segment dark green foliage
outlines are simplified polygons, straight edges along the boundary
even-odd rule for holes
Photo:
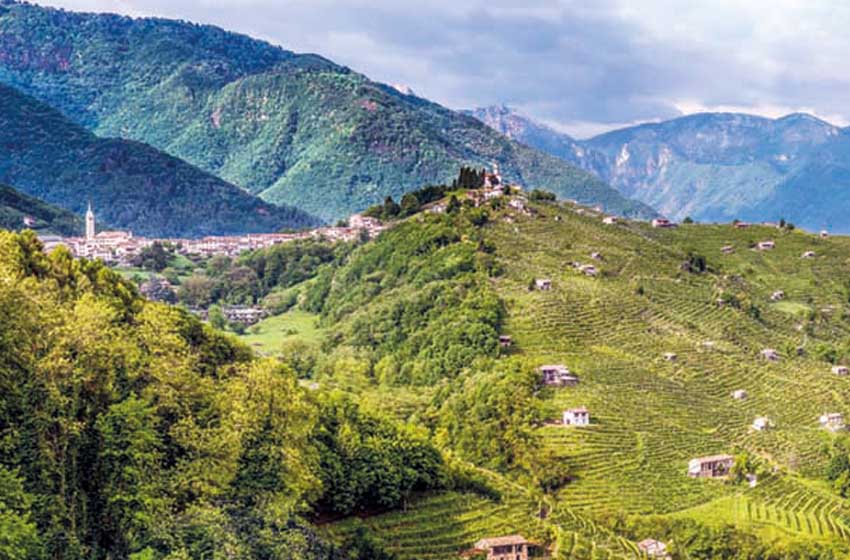
[[[268,44],[210,27],[163,20],[134,20],[112,16],[74,14],[30,5],[10,4],[0,20],[0,52],[10,53],[0,61],[0,81],[19,86],[99,135],[127,137],[150,144],[271,201],[290,203],[330,222],[393,196],[397,200],[422,184],[448,181],[462,164],[479,169],[497,162],[506,179],[532,187],[546,187],[565,197],[604,206],[610,211],[648,217],[654,214],[648,207],[628,200],[596,178],[556,158],[499,135],[479,121],[391,88],[314,55],[297,55]]]
[[[363,525],[357,527],[349,539],[344,543],[343,548],[344,553],[347,560],[394,560],[396,556],[386,551],[379,540]]]
[[[168,265],[170,260],[173,255],[173,251],[168,251],[161,242],[157,241],[152,244],[142,249],[133,260],[133,265],[142,268],[158,272],[162,272]]]
[[[368,511],[400,507],[414,492],[445,486],[445,469],[441,455],[427,440],[426,433],[410,428],[396,426],[388,419],[362,411],[350,398],[336,394],[329,396],[321,403],[317,431],[324,493],[319,502],[320,510],[345,515],[358,511]]]
[[[90,200],[100,223],[130,229],[136,233],[151,236],[194,236],[246,232],[260,232],[316,225],[316,220],[293,208],[280,208],[266,203],[234,186],[179,160],[141,143],[112,139],[101,139],[75,124],[53,109],[6,86],[0,86],[0,180],[14,185],[27,194],[72,211],[82,214]],[[68,217],[63,217],[64,222],[73,223]]]
[[[19,230],[28,227],[42,233],[51,233],[66,236],[72,236],[81,234],[83,229],[83,223],[80,217],[70,212],[43,202],[35,198],[26,195],[8,186],[0,184],[0,229]],[[25,216],[35,219],[35,224],[31,226],[25,226],[24,221]]]
[[[555,193],[538,189],[533,189],[529,195],[529,199],[533,201],[555,201],[557,197],[556,197]]]

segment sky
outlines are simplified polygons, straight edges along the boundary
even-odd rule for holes
[[[457,110],[505,103],[538,120],[580,138],[627,125],[705,111],[740,111],[774,117],[793,112],[808,112],[842,127],[850,122],[850,2],[813,0],[546,0],[36,0],[41,4],[81,11],[101,11],[137,16],[159,16],[212,24],[270,41],[292,51],[317,53],[384,83],[406,85],[419,95]]]

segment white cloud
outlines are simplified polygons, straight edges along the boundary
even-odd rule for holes
[[[504,102],[523,107],[527,113],[579,136],[638,121],[655,120],[702,110],[736,110],[777,117],[785,112],[808,111],[841,126],[850,121],[850,33],[850,3],[821,0],[697,0],[689,2],[678,0],[596,0],[433,0],[426,2],[375,0],[45,0],[49,4],[74,9],[181,18],[213,24],[259,37],[300,52],[316,52],[386,83],[405,83],[419,94],[455,108]]]

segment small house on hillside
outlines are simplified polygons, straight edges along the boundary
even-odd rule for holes
[[[564,426],[586,426],[590,425],[590,417],[588,409],[585,407],[580,407],[576,408],[570,409],[564,411],[562,417]]]
[[[597,260],[603,260],[603,257],[601,253],[597,252],[592,252],[591,255],[590,255],[592,259]]]
[[[832,412],[834,413],[826,413],[822,415],[819,420],[822,427],[833,432],[845,430],[845,425],[842,413]]]
[[[819,236],[821,239],[825,239],[829,238],[829,234],[828,231],[824,230],[821,230],[819,234]]]
[[[784,299],[785,295],[784,291],[780,290],[777,290],[772,293],[771,298],[770,296],[771,301],[780,301]]]
[[[734,252],[734,247],[730,245],[726,245],[721,248],[721,252],[724,254],[730,254]]]
[[[535,288],[540,291],[547,291],[551,289],[552,283],[550,279],[542,279],[535,279]]]
[[[808,250],[810,251],[805,251],[801,256],[801,258],[808,259],[813,258],[817,255],[814,251]]]
[[[744,229],[749,227],[750,225],[749,223],[740,221],[738,221],[734,223],[734,227],[738,229]]]
[[[765,240],[767,241],[762,241],[757,243],[757,249],[762,251],[767,250],[771,250],[775,248],[775,242],[771,240]]]
[[[507,348],[511,347],[512,343],[512,337],[507,335],[500,335],[499,338],[499,343],[502,348]]]
[[[592,277],[598,275],[598,270],[595,266],[591,265],[581,265],[578,269],[579,271],[587,276],[591,276]]]
[[[732,392],[732,397],[737,400],[742,400],[746,399],[748,395],[747,391],[746,391],[742,389],[739,389]]]
[[[724,454],[715,455],[695,458],[689,461],[688,470],[688,476],[695,478],[719,478],[727,476],[733,466],[734,458],[732,455]]]
[[[571,373],[566,366],[558,364],[559,365],[546,365],[540,366],[539,371],[541,375],[541,380],[544,385],[565,386],[573,386],[579,383],[578,377]]]
[[[667,361],[676,361],[677,359],[677,354],[670,352],[668,352],[663,354],[663,358]]]
[[[667,219],[663,218],[657,218],[652,220],[651,224],[653,228],[672,228],[676,227],[676,224]]]
[[[667,558],[667,547],[665,543],[657,540],[648,538],[643,540],[638,543],[638,547],[641,553],[651,558]]]
[[[511,535],[502,537],[486,538],[482,539],[476,542],[474,546],[476,551],[486,552],[486,556],[487,560],[528,560],[530,543],[520,535]]]
[[[602,219],[604,224],[608,225],[612,225],[618,223],[618,221],[617,217],[613,216],[607,216]]]
[[[777,361],[781,358],[778,353],[775,349],[769,348],[761,350],[760,354],[762,358],[768,361]]]
[[[764,431],[768,429],[772,426],[772,422],[769,418],[764,416],[760,416],[755,419],[752,424],[752,428],[758,431]]]
[[[837,375],[843,375],[841,376],[848,375],[849,372],[850,374],[850,370],[847,366],[841,365],[837,365],[832,367],[832,373],[836,374]]]

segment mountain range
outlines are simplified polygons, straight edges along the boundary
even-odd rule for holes
[[[562,160],[505,137],[478,121],[411,94],[405,89],[382,84],[316,55],[294,53],[267,43],[212,27],[159,19],[138,19],[102,14],[80,14],[4,0],[0,4],[0,80],[53,107],[79,125],[101,136],[119,137],[143,142],[276,204],[288,203],[328,221],[346,216],[390,196],[398,197],[410,190],[452,178],[460,165],[491,166],[497,163],[506,178],[531,188],[540,187],[586,204],[601,205],[611,212],[642,218],[657,215],[649,206],[626,198],[598,178]]]
[[[319,221],[299,210],[269,204],[233,185],[149,146],[134,141],[100,138],[71,121],[52,108],[7,86],[0,86],[0,181],[13,185],[24,193],[81,214],[89,201],[95,206],[99,221],[130,229],[139,234],[151,236],[198,236],[212,234],[267,231],[315,225]]]
[[[616,130],[585,140],[578,140],[532,120],[505,106],[496,106],[467,112],[509,137],[568,161],[593,173],[628,196],[646,203],[671,218],[682,219],[688,216],[701,221],[727,221],[735,219],[757,221],[785,219],[810,230],[825,229],[850,233],[850,224],[846,219],[850,206],[850,132],[807,114],[793,114],[777,119],[734,113],[704,113]]]

